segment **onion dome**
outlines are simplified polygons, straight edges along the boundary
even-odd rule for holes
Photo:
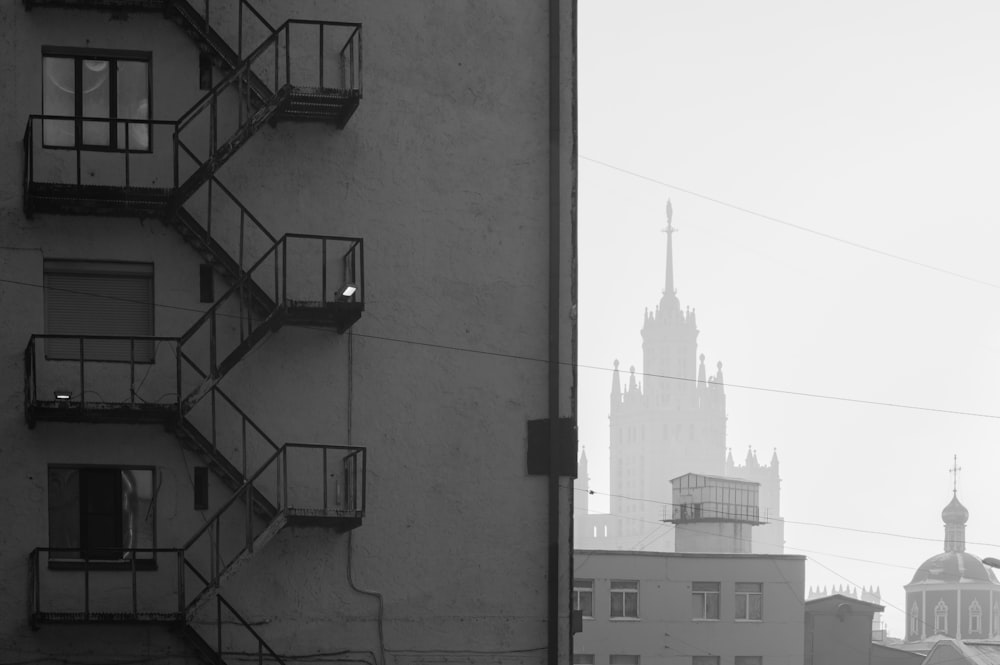
[[[941,516],[943,522],[947,525],[962,525],[966,524],[969,518],[969,512],[957,498],[957,495],[953,494],[953,498],[943,510]]]
[[[999,584],[998,580],[992,569],[983,564],[979,558],[967,552],[949,551],[934,556],[926,560],[916,571],[910,583],[941,584],[985,583]]]

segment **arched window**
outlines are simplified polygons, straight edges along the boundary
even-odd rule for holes
[[[919,608],[918,604],[914,602],[910,609],[909,626],[909,632],[912,637],[917,637],[920,635]]]
[[[1000,634],[1000,603],[994,602],[992,610],[992,636],[994,637]]]
[[[969,618],[968,629],[969,633],[982,633],[982,611],[981,606],[975,598],[969,606]]]
[[[934,610],[935,618],[934,629],[936,634],[946,634],[948,630],[948,605],[942,600],[938,601]]]

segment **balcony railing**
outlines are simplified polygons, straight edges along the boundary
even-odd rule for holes
[[[108,558],[100,557],[100,548],[36,548],[30,555],[30,615],[33,623],[144,622],[173,622],[194,619],[206,602],[215,596],[223,579],[288,521],[315,521],[343,529],[354,528],[364,516],[366,496],[366,449],[362,447],[288,443],[277,450],[181,548],[108,548]],[[154,560],[156,565],[143,565]]]

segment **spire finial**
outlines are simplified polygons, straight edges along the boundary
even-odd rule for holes
[[[673,233],[677,231],[672,225],[672,206],[669,198],[666,207],[667,226],[661,231],[667,235],[667,248],[664,295],[669,296],[674,295],[675,291],[673,280],[672,238]]]
[[[949,471],[953,477],[953,495],[957,495],[957,484],[958,474],[962,469],[957,464],[957,455],[953,455],[953,466]]]

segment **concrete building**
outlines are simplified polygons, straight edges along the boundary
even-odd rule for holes
[[[566,663],[572,650],[570,632],[572,492],[565,488],[575,469],[575,3],[569,0],[474,3],[344,0],[0,0],[0,107],[4,152],[0,173],[0,452],[5,509],[0,565],[0,663],[354,662],[389,665],[461,659],[471,663]]]
[[[575,663],[640,663],[644,665],[719,665],[802,664],[804,656],[803,596],[805,556],[779,555],[581,551],[576,552],[575,604],[584,613],[582,633],[575,636],[574,659]]]
[[[880,588],[875,586],[858,588],[850,585],[833,585],[829,589],[825,586],[821,587],[809,587],[806,598],[807,601],[834,595],[840,595],[876,605],[882,605],[881,593]],[[889,639],[886,632],[886,625],[882,618],[882,611],[874,611],[872,619],[872,633],[871,638],[872,642],[883,642]]]
[[[742,478],[760,484],[760,506],[763,525],[754,530],[755,553],[783,553],[784,531],[780,510],[780,483],[777,453],[768,465],[759,463],[754,450],[748,450],[746,464],[736,465],[726,447],[726,397],[721,361],[711,377],[707,373],[704,353],[698,356],[696,315],[693,308],[682,308],[674,284],[672,206],[668,200],[665,283],[657,309],[645,312],[642,329],[643,351],[642,372],[631,366],[624,380],[617,359],[614,363],[609,404],[610,454],[610,514],[577,513],[575,543],[577,548],[674,551],[674,530],[662,524],[664,506],[669,506],[672,495],[668,480],[684,473]],[[589,478],[581,473],[576,484],[578,497],[587,495]]]
[[[919,665],[923,659],[922,655],[880,644],[873,643],[872,625],[874,616],[884,611],[884,606],[840,594],[835,594],[808,600],[805,604],[805,665]]]

